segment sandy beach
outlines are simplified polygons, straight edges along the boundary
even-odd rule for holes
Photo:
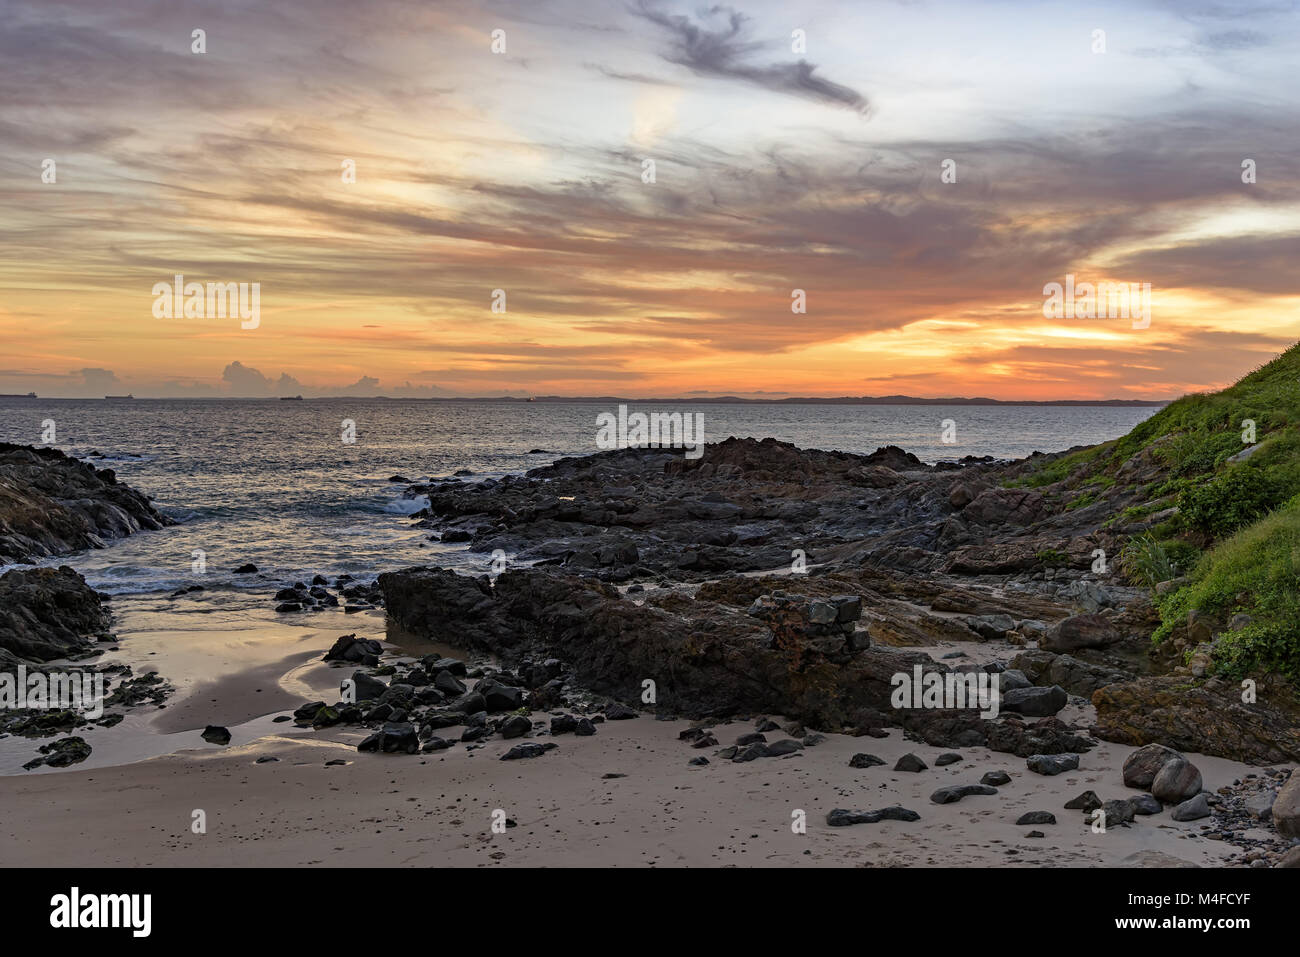
[[[1026,770],[1024,759],[978,747],[961,749],[962,761],[938,768],[933,760],[946,750],[907,740],[898,728],[883,738],[837,734],[790,757],[732,764],[677,738],[691,722],[642,717],[601,723],[594,737],[559,736],[557,748],[534,760],[500,761],[513,742],[494,740],[422,755],[360,753],[355,749],[365,732],[338,728],[315,731],[273,721],[305,698],[334,693],[344,672],[319,660],[338,625],[383,627],[380,617],[323,613],[302,626],[268,616],[237,631],[142,632],[123,639],[124,654],[135,660],[160,660],[176,674],[180,659],[242,661],[223,678],[182,688],[164,709],[135,713],[115,729],[94,731],[92,757],[70,769],[9,773],[0,778],[0,865],[227,867],[256,865],[539,866],[1119,866],[1137,852],[1154,851],[1198,866],[1223,862],[1235,849],[1200,836],[1204,822],[1174,823],[1167,811],[1100,834],[1064,803],[1091,788],[1105,800],[1139,795],[1123,785],[1119,765],[1132,749],[1107,742],[1081,756],[1081,768],[1049,778]],[[1012,779],[992,796],[971,796],[947,806],[930,803],[930,795],[942,786],[974,783],[991,770],[1005,770]],[[921,820],[829,827],[825,817],[831,809],[870,810],[895,805],[915,810]],[[1255,770],[1238,762],[1192,754],[1209,791]],[[198,734],[216,715],[229,722],[233,743],[224,747],[203,743]],[[716,724],[720,746],[754,729],[752,720]],[[913,774],[891,770],[899,757],[915,752],[930,768]],[[1055,825],[1016,825],[1021,813],[1043,810],[1056,814]],[[848,761],[860,751],[878,756],[885,765],[855,770]],[[499,809],[518,825],[493,834],[493,812]],[[1062,712],[1061,719],[1086,725],[1090,707]],[[194,810],[206,812],[206,833],[191,832]],[[793,814],[806,813],[806,834],[792,832]],[[701,753],[712,760],[706,767],[687,764]]]

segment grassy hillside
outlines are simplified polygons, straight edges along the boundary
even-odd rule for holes
[[[1249,623],[1225,632],[1214,648],[1214,672],[1234,677],[1261,670],[1281,672],[1300,683],[1300,455],[1300,343],[1220,393],[1187,395],[1163,409],[1120,439],[1065,456],[1022,478],[1018,484],[1042,488],[1068,509],[1108,500],[1115,503],[1114,513],[1103,523],[1125,540],[1120,567],[1131,580],[1152,586],[1172,579],[1178,587],[1164,586],[1157,600],[1163,622],[1153,637],[1159,642],[1173,633],[1193,609],[1212,616],[1224,627],[1238,612],[1250,616]]]

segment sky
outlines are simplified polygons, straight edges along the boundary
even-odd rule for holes
[[[1005,399],[1167,398],[1228,384],[1300,338],[1300,96],[1300,11],[1287,2],[766,2],[407,0],[0,0],[0,391],[60,396],[244,396],[253,395],[986,396]],[[1083,281],[1149,284],[1149,322],[1044,313],[1045,285]],[[258,284],[256,322],[207,313],[161,315],[157,287],[182,274],[185,282]]]

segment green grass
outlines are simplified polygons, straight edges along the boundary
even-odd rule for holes
[[[1098,494],[1092,490],[1079,495],[1065,505],[1067,511],[1088,506],[1099,500]]]
[[[1245,612],[1252,617],[1251,623],[1239,631],[1224,631],[1213,660],[1216,673],[1235,678],[1257,671],[1280,672],[1293,682],[1300,682],[1300,509],[1299,497],[1225,540],[1203,556],[1194,569],[1189,584],[1160,602],[1161,624],[1153,637],[1158,641],[1166,639],[1193,608],[1214,616],[1225,625],[1234,613]]]

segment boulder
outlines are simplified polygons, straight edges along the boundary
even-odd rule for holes
[[[1085,648],[1103,648],[1119,641],[1122,637],[1107,618],[1097,614],[1082,614],[1069,617],[1051,627],[1039,642],[1039,649],[1059,653],[1071,652]]]
[[[1274,825],[1278,833],[1289,838],[1300,838],[1300,774],[1293,770],[1274,801],[1271,810]]]
[[[1183,822],[1198,820],[1210,816],[1211,812],[1206,795],[1198,794],[1193,797],[1177,805],[1171,812],[1171,818],[1176,821]]]
[[[1054,715],[1063,709],[1068,702],[1068,695],[1064,689],[1058,686],[1049,687],[1035,687],[1015,689],[1005,692],[1001,696],[1001,706],[1002,710],[1035,717],[1044,717]]]
[[[1200,771],[1190,762],[1181,756],[1163,764],[1153,780],[1151,787],[1151,795],[1165,803],[1181,803],[1199,793],[1202,788],[1202,777]]]
[[[1127,756],[1122,767],[1123,781],[1127,787],[1145,790],[1150,789],[1158,773],[1167,763],[1183,760],[1182,754],[1161,744],[1150,744],[1138,749]]]

